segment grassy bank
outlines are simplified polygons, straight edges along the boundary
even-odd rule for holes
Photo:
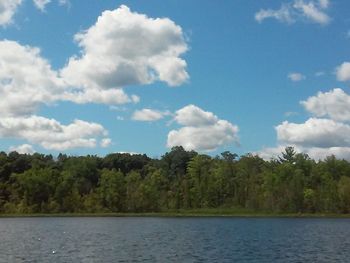
[[[259,211],[255,211],[240,209],[197,209],[185,210],[181,209],[179,210],[175,210],[159,212],[122,213],[31,213],[25,214],[21,213],[11,214],[0,214],[0,218],[13,217],[239,217],[243,218],[245,217],[260,218],[264,217],[279,218],[287,217],[285,218],[350,218],[350,214],[321,213],[275,213]]]

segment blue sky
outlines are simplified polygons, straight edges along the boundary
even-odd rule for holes
[[[214,155],[226,150],[242,154],[253,152],[267,158],[276,154],[287,145],[291,145],[317,159],[333,154],[350,160],[350,97],[349,93],[350,67],[349,61],[350,47],[350,2],[337,0],[235,1],[162,1],[119,1],[111,0],[97,1],[0,0],[0,93],[1,97],[0,138],[1,150],[8,151],[81,154],[106,154],[112,152],[132,152],[145,153],[153,157],[160,156],[172,146],[182,144],[185,148]]]

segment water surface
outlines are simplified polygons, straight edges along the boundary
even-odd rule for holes
[[[350,262],[350,219],[319,219],[263,218],[128,218],[0,218],[0,262],[135,262]]]

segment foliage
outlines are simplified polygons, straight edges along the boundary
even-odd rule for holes
[[[187,209],[244,209],[251,211],[286,213],[350,213],[350,163],[345,160],[339,160],[331,156],[322,161],[315,162],[305,154],[298,153],[291,147],[287,147],[277,160],[265,161],[258,156],[249,154],[240,157],[227,151],[216,157],[199,154],[193,151],[186,151],[181,147],[175,147],[158,159],[152,159],[144,155],[118,154],[110,154],[104,157],[92,156],[69,156],[61,154],[54,158],[50,155],[36,154],[31,155],[0,152],[0,213],[51,213],[108,212],[162,212]]]

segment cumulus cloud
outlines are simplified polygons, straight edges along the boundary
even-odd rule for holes
[[[41,104],[49,104],[58,99],[63,90],[64,84],[62,80],[58,78],[57,73],[51,69],[51,64],[40,56],[40,49],[33,47],[23,46],[14,41],[4,40],[0,42],[0,96],[2,101],[0,105],[0,111],[3,115],[26,115],[31,114],[36,111],[37,107]]]
[[[350,146],[350,127],[349,125],[337,122],[327,119],[310,118],[306,122],[301,124],[291,123],[284,121],[281,125],[276,126],[277,136],[277,140],[285,144],[301,145],[305,147],[315,147],[324,148],[335,147]]]
[[[21,154],[33,154],[35,151],[32,145],[26,144],[22,144],[24,145],[15,146],[11,146],[9,149],[10,153],[11,152],[15,151]]]
[[[187,48],[181,28],[167,18],[153,19],[141,14],[131,12],[125,5],[113,11],[105,11],[99,18],[95,25],[87,30],[76,35],[76,39],[83,50],[83,57],[73,57],[65,68],[58,72],[52,69],[50,63],[40,55],[40,48],[24,46],[14,41],[4,40],[0,42],[0,95],[3,102],[0,106],[1,114],[12,116],[33,114],[41,104],[49,104],[59,101],[71,101],[75,103],[123,104],[132,102],[137,103],[141,99],[135,95],[128,96],[122,88],[128,84],[147,84],[157,79],[165,81],[170,85],[179,85],[187,79],[186,62],[179,57]]]
[[[287,77],[292,81],[294,82],[298,82],[304,80],[306,78],[303,74],[295,72],[293,73],[289,73]]]
[[[8,137],[24,139],[31,143],[38,144],[47,149],[62,150],[78,147],[94,147],[98,145],[105,148],[110,142],[107,138],[97,141],[105,131],[101,125],[77,120],[68,125],[63,125],[55,120],[51,120],[35,115],[41,105],[51,105],[61,101],[69,101],[77,104],[92,103],[115,105],[119,105],[127,103],[138,103],[141,99],[136,95],[127,95],[123,88],[130,84],[148,84],[157,80],[166,82],[169,86],[178,86],[187,80],[186,63],[180,56],[187,51],[187,45],[181,28],[168,18],[150,18],[145,15],[132,12],[125,5],[115,10],[103,12],[95,24],[87,30],[76,34],[75,39],[81,48],[81,55],[70,58],[66,66],[59,70],[52,69],[50,62],[41,56],[39,48],[22,45],[14,41],[4,40],[0,41],[0,95],[1,99],[0,110],[0,137]],[[17,0],[9,1],[0,1],[0,26],[10,22],[14,11],[21,2]],[[43,10],[50,1],[46,0],[35,0],[37,7]],[[73,127],[82,133],[78,135],[72,132]],[[15,132],[15,128],[24,128]],[[12,133],[7,132],[15,127]]]
[[[284,152],[285,147],[290,146],[294,147],[295,151],[297,152],[304,153],[308,154],[309,157],[315,160],[323,160],[327,157],[333,155],[341,159],[350,160],[350,147],[331,147],[327,148],[311,147],[303,147],[299,145],[293,145],[289,144],[291,145],[280,145],[276,147],[266,148],[265,148],[258,152],[255,153],[265,160],[276,159],[280,156],[282,152]]]
[[[175,112],[174,120],[179,124],[185,126],[177,130],[170,131],[168,135],[167,145],[168,147],[179,146],[183,146],[186,150],[207,151],[212,151],[217,149],[219,147],[234,142],[238,143],[238,127],[225,120],[221,120],[211,112],[207,112],[194,105],[189,105]]]
[[[74,120],[70,125],[64,125],[55,120],[33,115],[28,117],[0,117],[0,137],[5,138],[15,138],[24,139],[32,143],[41,145],[44,149],[61,151],[75,148],[86,147],[91,148],[96,146],[97,141],[96,137],[106,136],[108,132],[99,124],[87,122],[80,120]]]
[[[338,81],[349,81],[350,79],[350,62],[345,62],[336,68],[336,76]]]
[[[340,88],[336,88],[328,92],[320,92],[315,96],[310,97],[305,101],[301,101],[301,103],[307,111],[318,117],[329,117],[334,120],[341,121],[350,121],[350,95],[345,92]]]
[[[41,104],[49,105],[58,101],[69,101],[80,104],[87,103],[94,103],[116,105],[139,101],[138,97],[134,95],[130,96],[125,93],[123,89],[115,89],[101,90],[97,88],[84,90],[85,89],[74,88],[67,85],[66,81],[60,77],[56,71],[52,69],[50,63],[40,56],[40,49],[28,46],[23,46],[14,41],[4,40],[0,42],[0,96],[2,99],[0,106],[0,110],[3,115],[17,116],[34,114]]]
[[[65,150],[77,147],[95,147],[97,138],[106,131],[101,125],[77,120],[66,126],[61,124],[57,121],[48,119],[34,115],[41,104],[49,105],[59,101],[71,101],[75,103],[88,103],[121,104],[137,101],[139,97],[127,96],[122,89],[113,89],[100,91],[92,89],[85,91],[75,90],[67,85],[64,79],[60,78],[55,70],[52,69],[50,63],[41,57],[39,48],[27,46],[23,46],[18,43],[13,41],[4,40],[0,42],[0,95],[1,99],[0,110],[1,114],[0,121],[0,137],[8,137],[24,139],[32,143],[36,143],[47,149],[60,150]],[[78,134],[71,130],[77,129]],[[82,132],[81,136],[78,132]]]
[[[137,110],[135,111],[132,116],[132,120],[139,121],[143,121],[150,122],[159,120],[164,118],[165,116],[170,115],[170,112],[166,111],[160,111],[152,109],[149,109],[145,108],[147,109]]]
[[[334,154],[338,158],[342,158],[350,161],[350,95],[346,93],[341,89],[335,89],[328,92],[320,92],[315,96],[310,97],[306,100],[300,102],[308,112],[315,116],[310,118],[303,123],[293,123],[285,121],[275,127],[277,134],[277,147],[265,148],[257,153],[262,157],[266,159],[278,156],[286,146],[293,146],[297,151],[306,153],[312,158],[318,160]]]
[[[300,0],[295,0],[289,3],[285,3],[278,9],[262,9],[255,14],[255,20],[261,23],[263,21],[269,18],[273,18],[281,22],[287,23],[291,24],[299,20],[305,20],[320,24],[325,25],[329,23],[331,19],[326,12],[330,4],[329,0],[308,1]]]
[[[189,126],[209,126],[214,124],[218,122],[218,117],[213,114],[212,112],[208,112],[204,111],[200,108],[194,105],[189,105],[181,109],[176,112],[175,119],[180,125]]]
[[[82,55],[72,57],[64,69],[62,69],[61,74],[72,86],[77,86],[96,89],[109,89],[134,84],[148,84],[158,80],[164,81],[171,86],[176,86],[181,84],[188,79],[188,74],[186,71],[186,62],[179,57],[188,50],[181,27],[177,25],[168,18],[160,18],[154,19],[142,14],[131,12],[127,6],[122,5],[118,9],[110,11],[104,11],[97,21],[95,25],[86,30],[75,35],[75,39],[82,50]]]
[[[13,22],[13,20],[12,19],[18,7],[21,5],[22,1],[23,0],[1,0],[0,3],[0,26],[5,26]]]

